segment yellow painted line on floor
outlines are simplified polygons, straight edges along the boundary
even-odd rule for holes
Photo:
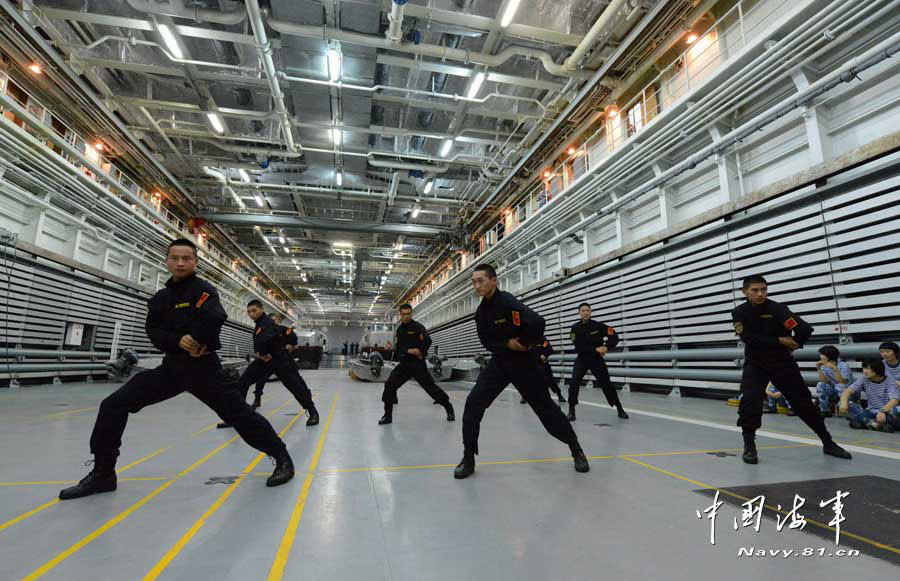
[[[314,473],[318,464],[327,434],[333,418],[338,396],[335,394],[323,431],[317,444],[315,452],[311,461],[300,493],[296,502],[280,545],[268,576],[268,581],[280,581],[283,577],[285,568],[296,537],[296,533],[299,525],[312,482]]]
[[[198,431],[192,433],[191,436],[192,437],[199,435],[208,431],[212,429],[216,426],[218,422],[215,422],[210,424]]]
[[[207,519],[211,517],[225,502],[232,494],[237,487],[253,470],[266,455],[265,453],[259,453],[245,468],[239,476],[222,494],[176,543],[156,564],[143,578],[144,581],[152,581],[158,578],[159,576],[204,525]],[[302,417],[299,413],[292,418],[284,428],[279,432],[279,436],[283,437],[296,421]]]
[[[2,531],[52,506],[59,503],[59,499],[54,499],[54,500],[39,506],[0,525],[0,531]]]
[[[121,473],[142,463],[156,456],[169,449],[169,447],[165,447],[157,450],[127,465],[121,468],[116,470],[117,474]]]
[[[623,458],[628,461],[659,473],[696,485],[703,489],[720,491],[719,492],[746,502],[751,500],[750,498],[707,484],[700,482],[678,474],[629,457]],[[841,536],[845,536],[881,549],[900,554],[900,549],[848,531],[842,527]],[[834,532],[836,529],[828,525],[809,518],[804,518],[810,524],[829,531]],[[781,510],[768,504],[764,504],[765,508],[786,516],[791,513]]]
[[[66,412],[60,412],[47,415],[47,418],[55,419],[64,417],[70,415],[87,411],[93,411],[99,409],[96,407],[89,408],[83,408],[65,411]]]
[[[34,581],[57,566],[69,557],[89,544],[146,504],[169,487],[175,482],[207,461],[240,437],[236,435],[218,446],[201,458],[134,504],[105,523],[100,527],[68,548],[21,580],[24,581]],[[12,524],[60,502],[56,499],[10,522]],[[271,416],[289,402],[284,403],[266,415]],[[6,527],[6,522],[0,526],[0,530]]]

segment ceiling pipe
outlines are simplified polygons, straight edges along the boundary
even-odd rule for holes
[[[356,199],[375,200],[390,199],[390,192],[394,191],[393,200],[413,202],[418,200],[435,205],[452,205],[459,206],[465,204],[461,199],[428,197],[424,198],[413,196],[396,195],[396,190],[389,190],[386,194],[384,190],[372,189],[363,190],[343,188],[339,189],[325,186],[316,186],[297,184],[250,183],[233,180],[223,176],[225,180],[223,183],[230,187],[241,189],[276,191],[320,193],[328,195],[322,196],[334,199],[339,195],[346,199]]]
[[[250,22],[253,32],[258,44],[258,51],[261,57],[273,100],[280,119],[282,130],[289,150],[296,151],[298,146],[293,139],[291,119],[286,109],[284,95],[279,84],[278,77],[272,57],[272,48],[266,33],[262,14],[257,0],[246,0],[247,12],[250,18]]]
[[[224,191],[228,192],[235,201],[240,209],[245,209],[246,207],[243,201],[234,190],[229,186],[227,176],[223,173],[214,170],[205,166],[203,168],[204,173],[216,179],[221,184]]]
[[[399,43],[402,39],[402,27],[405,5],[409,0],[392,0],[391,10],[388,16],[389,26],[386,32],[386,37],[390,42]]]
[[[403,169],[417,171],[430,172],[440,174],[444,173],[450,168],[447,165],[441,166],[425,164],[417,164],[399,161],[374,159],[369,156],[368,163],[375,167],[386,168]]]
[[[591,78],[593,71],[572,71],[563,65],[555,63],[551,54],[542,50],[518,46],[511,46],[496,54],[488,54],[430,44],[394,43],[385,38],[332,28],[298,24],[273,18],[269,16],[267,22],[271,28],[282,34],[336,41],[387,50],[401,51],[424,56],[428,56],[443,60],[453,60],[490,67],[498,67],[516,55],[540,60],[549,73],[557,76],[574,77],[584,80]]]
[[[150,0],[127,0],[128,5],[136,10],[147,13],[193,20],[197,22],[209,22],[227,25],[235,25],[241,23],[248,17],[244,10],[224,11],[202,8],[198,6],[191,8],[185,6],[184,0],[172,0],[167,3]]]
[[[571,71],[576,71],[589,50],[600,40],[601,36],[605,39],[609,37],[613,21],[618,13],[626,5],[626,0],[611,0],[586,35],[576,47],[568,58],[564,62],[565,68]]]

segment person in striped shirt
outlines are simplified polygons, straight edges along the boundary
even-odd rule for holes
[[[816,363],[819,379],[816,390],[820,408],[820,412],[823,417],[833,417],[833,405],[838,402],[847,385],[853,382],[852,372],[849,366],[840,356],[840,352],[836,347],[828,345],[821,347],[818,351],[821,359]]]
[[[893,413],[900,404],[900,387],[886,375],[884,362],[876,359],[868,359],[863,362],[863,378],[858,378],[844,390],[839,406],[839,412],[848,417],[850,427],[856,429],[863,429],[867,428],[888,432],[894,432],[894,428],[900,427],[897,423],[897,416]],[[863,388],[866,392],[868,403],[867,408],[863,408],[859,403],[849,401],[853,394],[859,394]]]
[[[879,347],[880,353],[883,359],[885,366],[885,372],[887,377],[900,385],[900,357],[900,346],[894,342],[884,342]]]

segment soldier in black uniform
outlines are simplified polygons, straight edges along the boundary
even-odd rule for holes
[[[577,353],[569,388],[569,409],[568,420],[574,421],[581,381],[589,369],[594,374],[596,384],[600,385],[609,404],[617,409],[619,419],[629,419],[620,401],[617,391],[613,386],[603,356],[618,344],[619,337],[614,328],[591,319],[592,310],[588,303],[582,303],[579,307],[580,321],[575,323],[570,330],[570,337]]]
[[[223,419],[234,424],[240,436],[250,445],[274,458],[276,462],[275,470],[267,481],[267,486],[277,486],[285,483],[294,476],[293,464],[285,445],[267,420],[244,402],[237,391],[222,385],[222,366],[215,352],[221,348],[219,333],[227,317],[214,286],[196,277],[196,246],[189,240],[179,239],[172,242],[167,249],[167,267],[172,277],[149,301],[145,329],[153,345],[165,354],[162,365],[154,369],[141,372],[102,401],[90,440],[94,463],[92,471],[76,485],[60,491],[59,499],[73,499],[96,493],[114,491],[117,487],[115,466],[129,414],[187,391],[211,408]]]
[[[447,415],[447,421],[455,421],[454,410],[447,393],[437,385],[427,368],[425,358],[432,342],[431,338],[424,326],[412,319],[412,306],[404,303],[399,309],[401,323],[396,330],[393,344],[394,352],[399,356],[399,363],[393,370],[385,383],[382,399],[384,403],[384,414],[378,423],[383,425],[392,423],[392,408],[398,403],[397,391],[409,378],[413,377],[435,402],[445,408]]]
[[[758,460],[754,434],[761,424],[762,404],[769,381],[777,386],[799,416],[822,440],[824,454],[850,460],[851,455],[833,441],[812,401],[812,396],[791,353],[802,346],[812,334],[814,328],[783,305],[767,298],[767,282],[761,275],[744,278],[742,290],[748,301],[732,310],[734,330],[745,344],[745,360],[742,374],[738,426],[742,427],[744,443],[743,461],[749,464],[756,464]]]
[[[547,387],[556,394],[560,403],[565,403],[566,400],[554,376],[549,359],[555,351],[552,345],[546,337],[542,337],[540,344],[534,351],[538,357],[538,363],[544,377]],[[523,395],[520,400],[521,405],[527,403]]]
[[[480,341],[493,355],[486,369],[481,372],[466,401],[463,419],[464,457],[455,470],[454,478],[466,478],[474,473],[480,427],[484,412],[510,382],[525,398],[548,432],[561,441],[569,445],[576,472],[588,472],[589,465],[576,434],[560,408],[552,402],[536,357],[532,349],[539,346],[544,333],[545,321],[508,292],[497,290],[496,272],[491,265],[477,265],[473,272],[473,287],[482,300],[475,313],[475,322]]]
[[[263,311],[261,300],[255,299],[248,302],[247,313],[256,322],[253,340],[256,359],[251,362],[238,381],[238,388],[242,397],[245,401],[250,386],[274,373],[300,404],[309,414],[306,426],[313,426],[319,424],[319,416],[308,387],[285,348],[285,343],[288,336],[285,328],[278,325]],[[216,425],[219,429],[232,427],[228,421]]]
[[[286,327],[281,325],[284,316],[279,313],[272,313],[270,317],[276,325],[276,327],[284,342],[286,351],[291,359],[291,354],[298,343],[298,338],[292,327]],[[267,376],[258,380],[255,386],[254,393],[254,400],[251,406],[255,409],[261,407],[261,397],[263,393],[265,385],[272,376]]]

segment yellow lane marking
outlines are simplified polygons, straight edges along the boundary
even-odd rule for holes
[[[93,411],[99,408],[93,407],[88,408],[83,408],[71,410],[46,415],[47,417],[52,419],[61,418],[70,415],[87,411]]]
[[[685,481],[704,489],[715,490],[723,494],[745,501],[751,500],[750,498],[710,485],[697,481],[681,475],[646,463],[629,457],[623,458],[628,461],[646,468],[680,480]],[[893,547],[848,531],[842,527],[841,535],[851,538],[878,548],[900,554],[900,548]],[[813,525],[826,530],[834,532],[835,528],[812,519],[806,518],[806,521]],[[791,513],[779,509],[773,506],[767,504],[763,505],[770,510],[786,516]]]
[[[315,452],[311,461],[300,493],[293,510],[287,527],[268,576],[268,581],[281,581],[291,551],[295,540],[296,534],[302,515],[312,482],[314,473],[318,464],[327,434],[333,418],[338,397],[336,393],[322,433],[317,444]]]

